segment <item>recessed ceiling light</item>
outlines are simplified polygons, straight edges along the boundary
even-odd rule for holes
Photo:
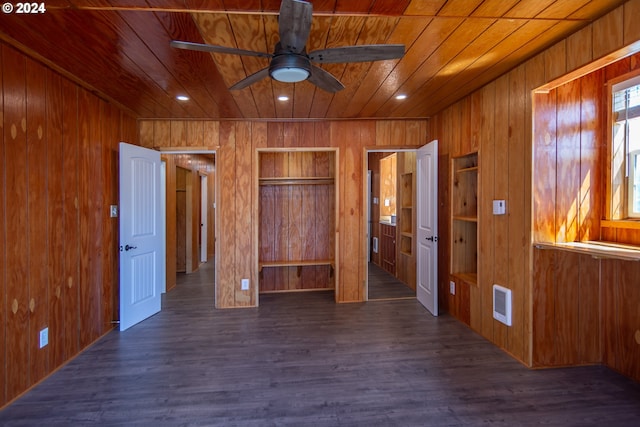
[[[280,97],[279,95],[277,99],[280,101],[285,101],[289,100],[289,97],[284,95],[281,95]]]
[[[187,96],[183,95],[180,95],[176,96],[176,99],[180,101],[188,101],[190,98]]]
[[[407,98],[407,95],[405,94],[400,94],[395,97],[398,100],[403,100]]]

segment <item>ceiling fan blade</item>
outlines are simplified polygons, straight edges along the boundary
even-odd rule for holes
[[[328,92],[334,93],[344,89],[344,85],[331,74],[323,69],[319,67],[312,65],[310,75],[307,80],[322,89]]]
[[[317,50],[309,53],[310,60],[317,63],[334,63],[363,62],[403,58],[405,51],[405,46],[401,44],[389,44],[387,45],[363,45],[339,47]]]
[[[284,50],[299,53],[303,52],[309,35],[312,17],[312,4],[305,1],[297,0],[282,0],[279,17],[279,32],[281,45]]]
[[[269,66],[255,73],[236,83],[228,89],[232,90],[240,90],[269,76]]]
[[[230,54],[271,58],[273,55],[269,53],[258,52],[228,47],[205,44],[174,40],[170,42],[170,46],[175,48],[207,52]]]

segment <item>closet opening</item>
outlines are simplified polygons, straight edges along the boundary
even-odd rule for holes
[[[338,293],[337,236],[338,188],[336,184],[336,167],[338,163],[338,149],[334,148],[257,149],[258,162],[258,192],[257,253],[259,275],[258,298],[260,294],[295,292],[332,291],[336,300]]]

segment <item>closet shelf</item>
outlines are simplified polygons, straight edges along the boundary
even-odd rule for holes
[[[456,170],[456,173],[473,172],[475,172],[479,170],[478,166],[474,166],[470,167],[467,167]]]
[[[469,222],[477,222],[478,220],[477,216],[472,216],[458,215],[454,215],[453,218],[455,220]]]
[[[263,177],[259,179],[259,183],[261,186],[292,185],[330,185],[334,184],[334,178],[330,177]]]

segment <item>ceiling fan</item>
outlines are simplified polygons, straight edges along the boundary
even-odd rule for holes
[[[401,58],[404,54],[405,46],[401,44],[348,46],[316,50],[306,53],[306,45],[310,31],[312,15],[312,4],[306,1],[298,0],[282,0],[278,19],[280,40],[276,45],[273,53],[267,53],[228,47],[182,41],[171,41],[170,45],[175,48],[208,52],[243,55],[270,58],[269,66],[249,76],[230,87],[231,91],[242,89],[269,76],[277,81],[291,83],[306,80],[328,92],[336,92],[344,89],[344,85],[330,73],[311,63],[332,63],[365,62]]]

